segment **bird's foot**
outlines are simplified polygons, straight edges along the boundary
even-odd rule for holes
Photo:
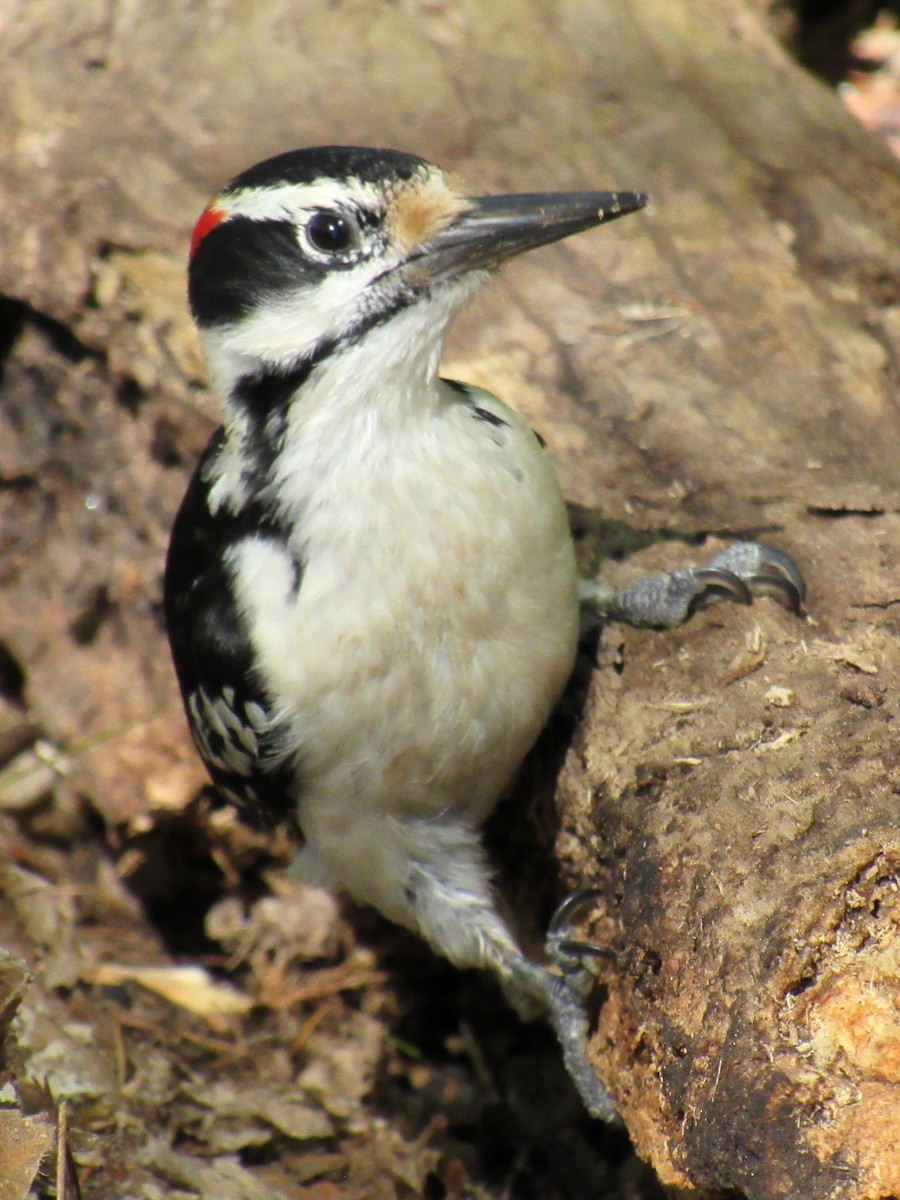
[[[582,581],[580,595],[584,625],[587,629],[603,620],[616,620],[640,627],[670,628],[682,624],[693,612],[723,600],[750,605],[757,596],[770,595],[794,613],[800,612],[805,596],[805,585],[799,570],[786,554],[760,543],[739,541],[731,544],[701,567],[678,568],[666,574],[645,578],[618,592],[592,581]]]
[[[616,958],[615,952],[607,948],[574,936],[572,930],[573,923],[580,911],[602,896],[600,889],[584,887],[577,890],[560,903],[549,924],[544,945],[546,955],[559,972],[583,995],[587,994],[596,977],[595,966],[597,958]]]
[[[561,904],[551,920],[545,943],[547,956],[558,972],[545,971],[545,993],[551,1020],[562,1050],[565,1066],[587,1109],[595,1117],[611,1123],[619,1120],[613,1101],[597,1074],[587,1055],[589,1027],[585,1004],[588,990],[595,977],[590,965],[599,956],[611,956],[611,951],[574,937],[572,933],[572,921],[578,911],[600,895],[597,890],[584,888],[576,892]]]

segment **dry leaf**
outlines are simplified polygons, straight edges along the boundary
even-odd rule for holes
[[[837,662],[841,662],[864,674],[873,675],[878,674],[879,668],[876,662],[850,644],[828,647],[828,655]]]
[[[25,1117],[14,1111],[0,1111],[0,1190],[0,1200],[26,1200],[41,1163],[50,1150],[54,1140],[54,1127],[45,1117]]]
[[[0,950],[0,1035],[4,1032],[6,1025],[20,1004],[31,977],[26,964],[22,961]]]
[[[760,626],[756,626],[747,636],[744,645],[732,660],[725,672],[724,679],[725,684],[734,682],[751,674],[765,662],[767,650]]]
[[[193,965],[160,967],[123,965],[107,963],[99,966],[91,975],[90,982],[102,986],[115,986],[129,982],[137,983],[163,997],[171,1003],[201,1016],[245,1015],[252,1008],[253,1000],[228,984],[216,982],[204,968]]]
[[[188,1090],[188,1094],[199,1104],[210,1111],[210,1120],[206,1123],[214,1131],[215,1124],[222,1120],[237,1119],[243,1124],[252,1125],[261,1121],[269,1127],[295,1140],[304,1140],[329,1137],[334,1132],[332,1122],[323,1110],[303,1099],[303,1094],[296,1084],[282,1085],[274,1083],[235,1086],[225,1081],[211,1084],[204,1083]],[[272,1140],[270,1132],[266,1140]]]
[[[185,1153],[172,1147],[164,1140],[160,1138],[151,1141],[138,1153],[141,1164],[154,1170],[174,1184],[187,1188],[201,1196],[223,1200],[278,1200],[285,1194],[270,1187],[242,1166],[238,1158],[230,1156],[207,1160]]]
[[[772,752],[780,749],[798,739],[801,735],[801,730],[794,729],[783,732],[770,741],[762,742],[754,746],[755,753],[762,754]]]

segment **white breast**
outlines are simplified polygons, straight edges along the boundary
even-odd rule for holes
[[[369,810],[428,818],[452,807],[477,823],[487,814],[534,740],[572,670],[577,634],[577,587],[573,552],[564,507],[548,456],[524,423],[493,397],[479,393],[478,404],[502,417],[503,427],[477,420],[459,396],[441,384],[438,404],[428,420],[395,420],[388,432],[371,410],[341,430],[340,446],[324,454],[322,429],[310,429],[308,471],[294,451],[294,482],[308,472],[292,553],[305,563],[299,590],[290,557],[272,541],[248,539],[234,560],[239,593],[248,615],[265,676],[286,702],[301,785],[301,824],[316,824],[315,807],[321,805],[331,824]]]

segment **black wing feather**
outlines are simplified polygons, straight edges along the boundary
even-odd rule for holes
[[[269,699],[255,677],[253,647],[242,616],[235,603],[228,551],[249,534],[280,536],[280,532],[253,502],[236,514],[222,507],[214,514],[209,511],[207,474],[223,443],[223,430],[218,431],[202,456],[174,522],[166,563],[164,591],[167,631],[187,717],[195,743],[217,788],[258,824],[272,825],[292,815],[294,803],[290,787],[296,771],[279,753],[279,731]]]

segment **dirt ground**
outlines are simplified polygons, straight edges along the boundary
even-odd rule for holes
[[[285,880],[290,837],[250,831],[211,791],[188,738],[162,631],[161,574],[169,528],[190,471],[218,419],[184,301],[184,249],[195,214],[230,175],[275,150],[326,141],[398,145],[453,167],[481,190],[646,186],[654,210],[513,266],[453,332],[447,371],[508,397],[546,437],[568,494],[601,540],[580,549],[615,582],[707,555],[731,536],[766,534],[801,561],[812,591],[801,621],[766,600],[751,610],[716,608],[673,636],[607,630],[585,654],[566,700],[486,834],[524,938],[537,938],[560,894],[584,879],[609,886],[634,847],[696,806],[698,834],[724,845],[732,810],[709,823],[702,796],[764,797],[818,771],[875,846],[896,823],[898,646],[900,253],[888,152],[871,151],[872,208],[806,174],[776,137],[751,155],[742,139],[765,95],[741,78],[741,54],[793,72],[741,4],[728,5],[733,48],[704,48],[693,26],[691,68],[676,62],[680,23],[647,0],[626,17],[609,4],[308,3],[203,3],[13,3],[0,42],[4,128],[0,133],[0,817],[0,1200],[29,1197],[396,1200],[576,1199],[658,1200],[664,1189],[619,1130],[602,1128],[583,1114],[548,1031],[515,1018],[489,979],[454,971],[377,917]],[[657,1045],[622,1036],[632,1014],[611,981],[594,1040],[638,1146],[669,1183],[719,1177],[722,1190],[751,1183],[698,1165],[714,1138],[675,1154],[662,1132],[676,1092],[700,1110],[703,1096],[645,1064],[684,1036],[675,1016]],[[845,148],[859,143],[826,88],[798,83],[796,108]],[[605,913],[618,930],[651,927],[655,878]],[[865,76],[852,85],[869,126],[889,126]],[[658,829],[648,834],[628,804],[657,805]],[[880,1058],[885,1096],[900,1082]]]

